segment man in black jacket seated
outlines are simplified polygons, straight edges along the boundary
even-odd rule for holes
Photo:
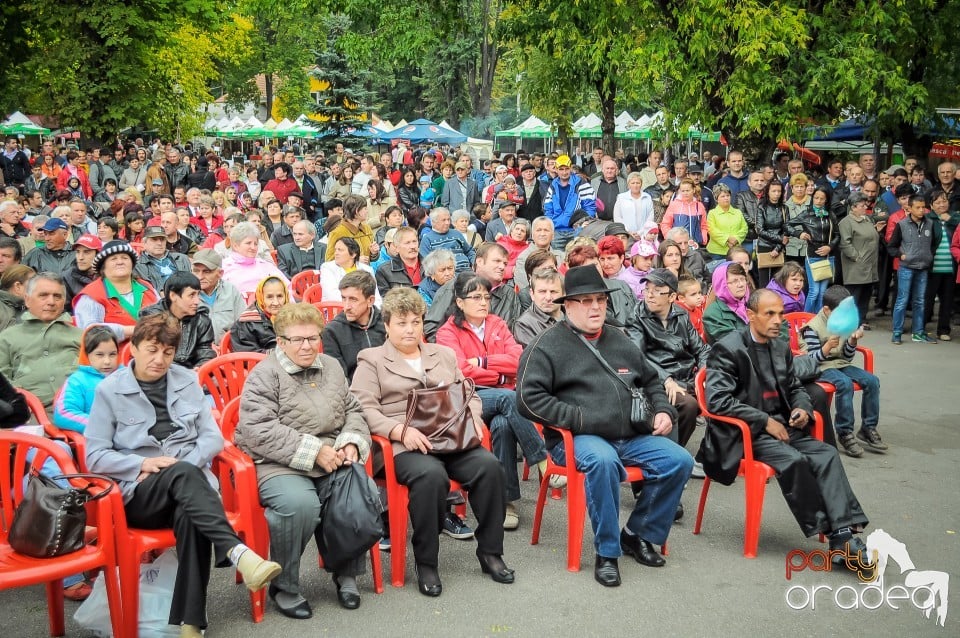
[[[676,275],[668,269],[658,268],[648,273],[643,303],[637,308],[637,330],[631,331],[630,335],[634,342],[647,357],[664,387],[670,402],[678,411],[678,427],[670,432],[670,438],[684,447],[695,430],[699,407],[694,392],[694,377],[697,369],[705,366],[710,349],[693,327],[687,312],[675,305],[678,281]]]
[[[869,562],[866,546],[858,535],[869,522],[850,486],[836,448],[814,438],[806,431],[814,419],[811,401],[796,375],[789,345],[779,338],[784,309],[780,295],[768,289],[759,289],[752,293],[748,302],[749,327],[726,335],[714,344],[708,361],[705,394],[710,413],[743,420],[750,427],[754,458],[773,467],[788,505],[805,535],[809,537],[821,533],[829,535],[833,564],[846,564],[854,569]],[[736,475],[743,448],[737,450],[736,458],[718,458],[710,454],[707,438],[698,456],[710,478],[729,485]],[[729,432],[722,424],[710,424],[706,436],[715,439]]]
[[[668,438],[677,416],[657,375],[642,352],[620,330],[604,325],[609,291],[595,265],[570,268],[565,279],[566,295],[559,298],[567,317],[535,338],[522,355],[517,376],[517,407],[522,415],[539,423],[569,430],[574,436],[576,465],[586,476],[585,486],[596,551],[595,579],[606,587],[620,585],[618,558],[623,552],[645,565],[660,567],[666,562],[652,545],[666,542],[683,489],[694,463],[689,453]],[[645,485],[624,528],[619,530],[619,500],[625,465],[642,467]],[[545,430],[546,447],[557,464],[565,464],[565,451],[560,435],[549,428]],[[633,398],[639,389],[649,403],[644,411]]]
[[[345,274],[338,286],[345,309],[325,326],[322,332],[323,352],[339,361],[349,382],[357,366],[357,356],[360,350],[381,345],[385,342],[385,329],[381,313],[374,305],[376,286],[375,280],[368,272],[358,270]]]
[[[188,272],[175,272],[166,280],[163,291],[163,301],[140,310],[140,318],[166,311],[170,312],[180,323],[181,331],[180,341],[174,356],[174,363],[189,368],[196,368],[217,356],[212,347],[214,336],[214,331],[207,307],[202,305],[200,301],[201,283],[196,276]]]

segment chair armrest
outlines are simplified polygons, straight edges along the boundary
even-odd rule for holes
[[[752,433],[748,425],[742,420],[731,417],[717,415],[704,411],[705,418],[715,423],[721,423],[738,428],[741,432],[741,436],[743,441],[743,459],[750,462],[754,461],[752,445]]]
[[[812,436],[818,440],[823,442],[824,432],[824,421],[822,415],[818,412],[814,412],[814,422],[812,432]]]
[[[384,474],[389,488],[398,485],[396,481],[394,458],[391,441],[384,437],[375,434],[371,434],[371,440],[374,446],[379,446],[382,454],[384,466]],[[369,459],[373,458],[372,450]],[[373,462],[368,459],[368,463]]]
[[[572,432],[570,430],[548,425],[542,427],[551,429],[557,432],[561,435],[564,448],[565,466],[568,478],[574,476],[576,470],[574,439]]]
[[[874,354],[872,350],[864,346],[860,346],[856,346],[856,351],[862,355],[863,359],[863,370],[872,374],[874,373]]]

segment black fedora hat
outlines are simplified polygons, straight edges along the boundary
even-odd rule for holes
[[[570,298],[582,295],[603,293],[609,295],[610,291],[595,265],[585,265],[569,269],[564,278],[565,295],[554,300],[556,304]]]

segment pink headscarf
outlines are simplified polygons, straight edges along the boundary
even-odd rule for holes
[[[736,299],[728,288],[726,280],[728,268],[736,262],[726,261],[715,269],[712,276],[712,285],[717,299],[721,301],[746,323],[748,322],[747,309],[747,294],[741,299]]]

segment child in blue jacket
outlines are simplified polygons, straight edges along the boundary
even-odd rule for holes
[[[91,325],[82,336],[77,370],[68,377],[55,404],[53,419],[56,426],[62,429],[83,432],[87,425],[96,387],[101,381],[118,368],[119,358],[119,348],[116,338],[110,329],[101,325]]]

